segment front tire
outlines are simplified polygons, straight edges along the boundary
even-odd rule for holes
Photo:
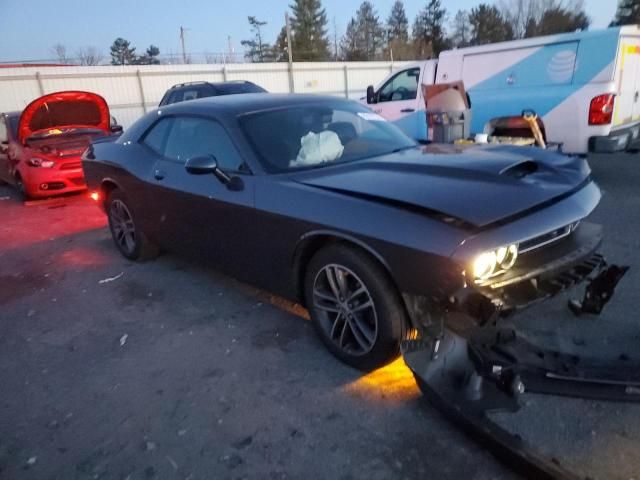
[[[114,243],[122,255],[129,260],[146,260],[154,258],[158,255],[158,248],[149,241],[137,222],[133,214],[128,200],[124,193],[119,190],[113,190],[109,195],[106,204],[106,211],[108,216],[109,226]]]
[[[328,349],[343,362],[361,370],[368,371],[378,368],[388,363],[398,356],[400,342],[406,334],[408,325],[407,316],[399,294],[383,268],[365,252],[340,244],[335,244],[322,249],[312,258],[306,270],[304,287],[306,304],[317,332]]]
[[[15,186],[20,196],[23,201],[27,201],[31,199],[31,197],[28,192],[27,193],[26,187],[20,175],[18,173],[15,178]]]

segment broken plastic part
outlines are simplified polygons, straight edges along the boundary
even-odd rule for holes
[[[623,266],[611,265],[604,269],[594,278],[589,283],[586,288],[583,300],[581,302],[576,300],[569,301],[569,308],[577,317],[583,313],[594,314],[600,314],[613,295],[616,286],[628,270],[629,266]]]
[[[476,320],[474,327],[456,332],[444,324],[438,329],[435,325],[421,330],[418,338],[404,341],[401,347],[405,362],[412,371],[420,388],[428,401],[446,416],[512,468],[531,478],[542,479],[575,479],[579,477],[561,465],[557,459],[545,457],[538,453],[519,436],[512,434],[490,419],[486,414],[498,411],[515,412],[522,407],[521,399],[527,392],[640,403],[640,365],[633,364],[624,353],[615,362],[605,363],[601,360],[540,348],[522,338],[513,327],[506,328]],[[602,261],[602,270],[589,283],[583,302],[577,303],[581,312],[600,313],[613,294],[616,286],[629,267],[608,266]]]

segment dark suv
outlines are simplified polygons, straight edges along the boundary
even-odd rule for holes
[[[261,87],[249,81],[233,81],[214,83],[200,81],[202,82],[193,82],[177,84],[170,88],[164,95],[159,105],[161,107],[167,105],[184,101],[207,97],[223,95],[251,93],[266,93],[267,91]]]

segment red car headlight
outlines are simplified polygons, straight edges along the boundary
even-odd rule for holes
[[[35,157],[28,160],[27,164],[33,167],[50,168],[52,168],[55,164],[55,162],[51,160],[47,160]]]

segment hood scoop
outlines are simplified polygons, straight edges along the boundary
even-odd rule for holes
[[[539,168],[538,163],[532,160],[526,160],[511,165],[505,168],[499,172],[500,175],[518,179],[520,179],[537,172]]]

